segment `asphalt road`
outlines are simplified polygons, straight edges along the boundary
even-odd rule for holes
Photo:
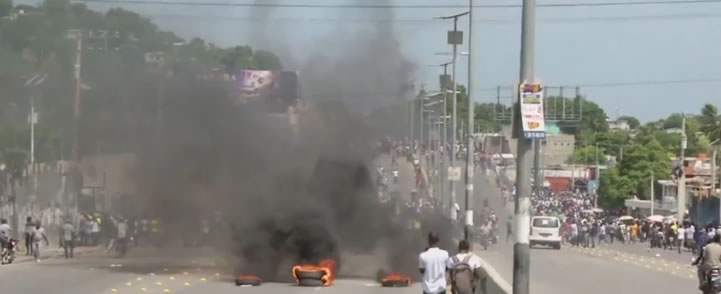
[[[136,294],[155,293],[219,294],[254,293],[274,294],[279,293],[340,293],[358,294],[371,293],[396,293],[401,294],[422,292],[420,285],[416,283],[407,288],[383,288],[371,278],[354,278],[358,276],[372,277],[381,266],[383,258],[382,254],[370,256],[353,255],[344,257],[344,264],[334,285],[327,287],[299,287],[289,283],[266,283],[259,287],[239,287],[234,285],[234,273],[227,264],[228,258],[205,258],[193,260],[193,251],[182,251],[171,253],[150,249],[134,249],[126,258],[120,259],[111,257],[101,253],[87,254],[71,260],[55,257],[44,259],[39,263],[27,262],[0,267],[0,285],[3,293],[44,294],[99,294],[132,293]],[[382,157],[378,162],[389,171],[390,191],[401,191],[400,197],[407,199],[411,188],[401,190],[401,187],[413,187],[414,183],[412,166],[403,159],[399,159],[400,182],[393,184],[389,157]],[[207,256],[207,252],[199,255]]]
[[[215,293],[219,294],[244,292],[249,293],[350,293],[354,294],[371,293],[421,293],[420,286],[415,284],[407,288],[388,289],[379,287],[372,279],[350,278],[342,272],[334,285],[329,287],[305,288],[295,286],[290,283],[267,283],[260,287],[240,288],[233,284],[233,273],[224,266],[224,259],[193,260],[190,254],[173,257],[160,257],[157,252],[138,250],[125,259],[120,259],[91,254],[71,260],[56,258],[47,259],[38,264],[32,262],[0,267],[0,285],[4,293],[60,294],[94,293],[101,294],[124,293],[179,293],[200,294]],[[590,249],[565,247],[559,251],[539,248],[531,250],[531,294],[557,294],[574,293],[605,294],[611,292],[617,294],[634,293],[695,293],[696,282],[693,269],[680,261],[674,261],[670,252],[657,258],[653,252],[646,254],[645,247],[630,245],[616,245]],[[492,265],[507,281],[512,282],[512,245],[503,243],[477,253]],[[509,214],[501,205],[498,192],[488,180],[478,174],[476,181],[475,200],[476,206],[481,207],[483,197],[488,197],[490,205],[496,210],[501,220],[505,220]],[[390,190],[398,190],[404,198],[413,187],[412,168],[399,160],[401,172],[401,183],[392,184]],[[350,259],[349,265],[353,264],[353,259],[357,260],[356,266],[369,273],[375,269],[373,256],[357,256]]]
[[[258,287],[236,287],[233,282],[234,278],[224,266],[211,264],[206,261],[195,261],[188,258],[162,258],[152,253],[147,252],[140,255],[133,255],[120,259],[103,256],[85,256],[70,260],[55,258],[36,263],[32,262],[0,267],[0,283],[3,293],[44,294],[50,293],[59,294],[97,293],[102,294],[125,293],[177,293],[200,294],[215,293],[219,294],[244,292],[243,293],[351,293],[357,294],[368,293],[420,293],[418,284],[407,288],[386,289],[371,280],[339,278],[331,287],[299,287],[289,283],[268,283]]]
[[[689,264],[690,255],[666,252],[656,257],[657,250],[648,251],[644,245],[630,245],[616,244],[611,246],[603,245],[593,249],[579,248],[566,246],[559,250],[544,248],[531,249],[530,269],[531,275],[531,294],[561,294],[570,293],[605,294],[611,292],[616,294],[647,293],[695,293],[697,285],[695,271]],[[499,191],[495,186],[493,177],[485,177],[477,173],[475,187],[477,208],[480,208],[481,199],[487,197],[490,205],[497,213],[502,222],[500,226],[502,235],[501,240],[505,239],[505,221],[512,211],[513,203],[503,206]],[[491,247],[488,251],[479,252],[480,256],[493,265],[498,272],[511,284],[513,279],[513,255],[512,242]]]

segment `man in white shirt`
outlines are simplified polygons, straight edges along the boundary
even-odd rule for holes
[[[677,246],[678,252],[680,255],[683,245],[684,247],[685,241],[684,243],[685,235],[685,228],[682,226],[684,225],[679,225],[677,230],[676,243],[675,245]]]
[[[440,240],[436,233],[432,232],[428,234],[428,242],[429,246],[426,250],[419,254],[419,270],[423,277],[422,282],[423,290],[424,294],[435,294],[446,293],[447,278],[446,277],[446,267],[449,256],[448,252],[439,248],[438,245]]]

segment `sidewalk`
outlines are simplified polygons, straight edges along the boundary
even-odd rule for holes
[[[41,249],[41,260],[44,260],[64,257],[64,249],[61,247],[55,247],[53,246],[49,248],[46,247]],[[74,255],[75,257],[104,251],[106,247],[98,246],[85,246],[81,247],[76,247],[74,250]],[[22,263],[34,261],[32,256],[27,256],[25,252],[23,246],[22,251],[18,252],[14,263]]]

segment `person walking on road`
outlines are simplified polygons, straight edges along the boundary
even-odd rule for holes
[[[446,267],[447,267],[451,279],[452,291],[453,294],[471,294],[475,293],[477,282],[482,280],[484,275],[480,258],[474,254],[470,253],[470,245],[466,240],[461,240],[458,245],[458,254],[448,259]]]
[[[11,235],[12,229],[9,224],[8,224],[6,219],[1,219],[0,222],[0,249],[2,249],[6,247],[8,242],[9,242]]]
[[[32,253],[32,232],[35,225],[31,216],[28,216],[26,219],[25,229],[24,233],[25,241],[26,255],[31,257]]]
[[[447,270],[447,262],[449,258],[449,255],[447,251],[439,248],[440,237],[436,233],[432,232],[428,234],[428,247],[426,250],[419,254],[419,270],[422,276],[422,285],[424,294],[445,294],[447,282],[446,274]]]
[[[40,245],[41,241],[45,241],[46,247],[50,244],[45,232],[44,228],[42,228],[41,223],[38,221],[35,226],[32,230],[31,234],[32,242],[32,247],[33,257],[35,258],[36,262],[40,262],[41,251],[40,250]]]
[[[120,220],[113,220],[116,224],[116,233],[117,233],[115,241],[118,251],[121,256],[125,255],[127,251],[127,237],[128,227],[127,222],[124,218],[120,218]]]
[[[512,218],[513,217],[509,216],[506,223],[507,233],[506,237],[506,241],[504,242],[508,243],[510,238],[511,238],[513,234],[512,231]]]
[[[64,250],[64,255],[66,259],[70,258],[74,258],[74,251],[76,236],[76,232],[74,227],[67,218],[64,223],[61,227],[62,237],[62,246]]]

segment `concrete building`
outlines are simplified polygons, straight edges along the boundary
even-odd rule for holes
[[[542,161],[545,166],[558,166],[567,163],[568,159],[573,155],[575,143],[575,139],[574,135],[564,134],[559,134],[553,135],[549,134],[544,141],[542,147],[542,155],[543,153]]]
[[[609,126],[609,130],[616,130],[627,131],[631,129],[629,123],[625,120],[613,120],[607,119],[607,122]]]

